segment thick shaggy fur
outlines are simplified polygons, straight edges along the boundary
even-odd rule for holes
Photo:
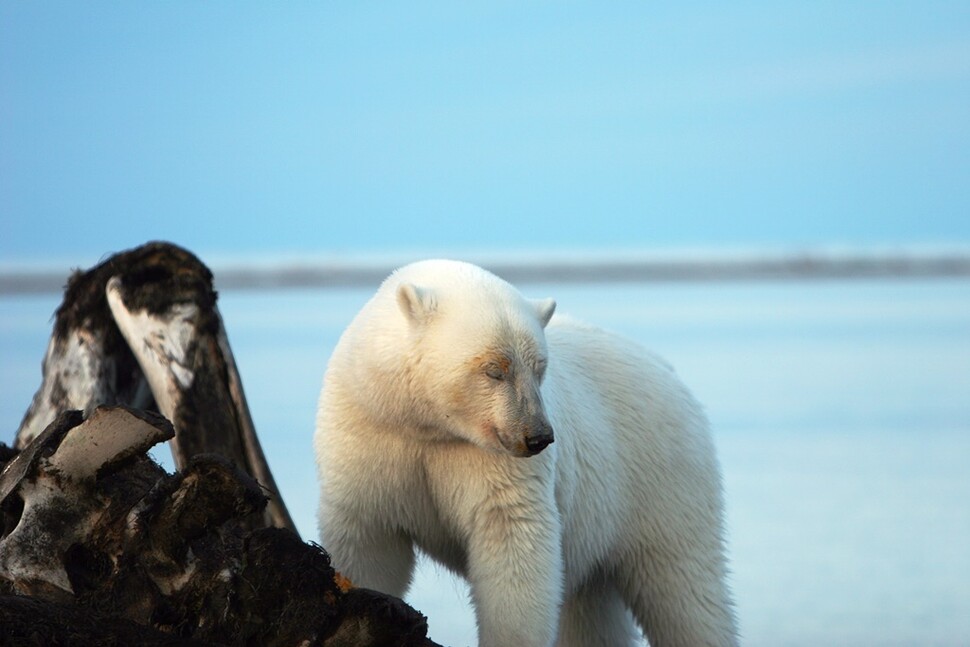
[[[473,265],[451,261],[426,261],[404,267],[390,276],[345,331],[330,360],[321,396],[315,441],[321,486],[319,517],[322,545],[331,553],[335,567],[359,585],[402,596],[409,587],[417,547],[469,580],[482,645],[498,647],[629,645],[640,627],[654,647],[736,644],[735,621],[726,585],[719,469],[702,409],[666,363],[626,339],[554,314],[554,301],[529,301],[508,283]]]

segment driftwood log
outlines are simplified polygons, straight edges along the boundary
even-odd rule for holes
[[[118,405],[157,410],[174,424],[176,435],[171,444],[176,467],[181,470],[193,455],[203,452],[219,453],[256,479],[268,490],[267,523],[296,531],[282,500],[277,496],[275,483],[257,438],[239,376],[216,303],[210,270],[190,252],[166,243],[151,243],[113,256],[89,271],[74,273],[69,280],[63,302],[56,312],[54,328],[43,362],[43,381],[16,435],[15,447],[24,448],[62,411],[77,409],[89,413],[98,405]]]
[[[0,645],[430,645],[425,618],[397,598],[354,587],[334,572],[324,549],[301,541],[278,493],[255,432],[218,310],[210,271],[190,253],[167,243],[152,243],[116,256],[70,278],[43,364],[43,381],[16,435],[13,449],[0,444]],[[147,449],[169,440],[178,472],[170,475],[145,455]]]

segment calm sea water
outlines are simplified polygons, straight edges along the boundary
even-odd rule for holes
[[[713,424],[725,478],[733,586],[745,645],[970,645],[970,327],[970,281],[924,281],[685,284],[525,285],[522,290],[532,296],[555,296],[560,310],[633,337],[666,357],[706,405]],[[338,335],[371,293],[362,289],[295,292],[226,292],[220,306],[260,436],[286,501],[305,539],[315,539],[316,478],[310,446],[316,401],[325,364]],[[10,441],[40,379],[40,366],[58,297],[0,298],[0,440]],[[432,637],[446,645],[475,645],[475,630],[465,585],[427,562],[420,569],[408,601],[429,616]]]

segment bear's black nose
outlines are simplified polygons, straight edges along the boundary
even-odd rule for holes
[[[526,447],[531,454],[537,454],[547,447],[550,444],[555,440],[552,434],[537,435],[539,436],[528,437],[526,440]]]

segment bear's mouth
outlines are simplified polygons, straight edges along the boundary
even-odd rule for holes
[[[530,457],[536,455],[553,442],[552,437],[543,437],[530,440],[529,438],[523,437],[518,438],[514,441],[507,438],[496,425],[489,425],[488,430],[491,435],[497,440],[504,452],[516,457]]]
[[[508,453],[514,455],[524,455],[525,447],[524,442],[517,443],[509,442],[501,432],[500,428],[494,424],[487,424],[485,427],[485,435],[490,436],[497,442],[503,453]],[[497,446],[495,449],[499,449]]]

